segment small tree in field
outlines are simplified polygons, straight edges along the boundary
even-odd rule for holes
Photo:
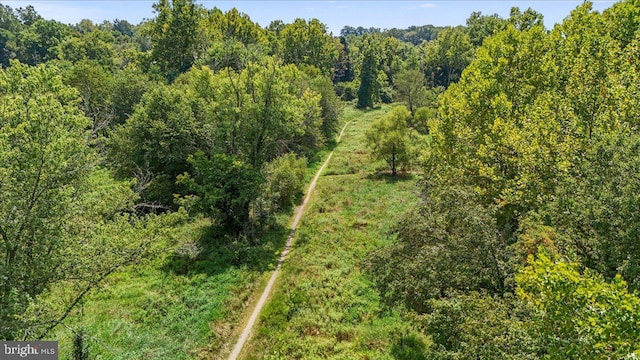
[[[373,123],[371,129],[366,133],[366,137],[368,145],[372,150],[374,156],[378,159],[384,159],[390,167],[393,175],[396,176],[398,168],[405,168],[409,165],[411,158],[411,149],[408,132],[407,123],[411,116],[410,112],[403,106],[398,106],[385,116]]]

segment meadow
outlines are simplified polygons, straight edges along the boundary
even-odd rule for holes
[[[418,354],[427,341],[411,331],[409,323],[395,312],[384,307],[365,269],[370,252],[392,241],[395,236],[394,226],[402,214],[418,202],[416,182],[418,176],[411,174],[390,175],[385,163],[372,161],[365,142],[364,134],[373,121],[389,111],[389,105],[377,110],[366,112],[349,109],[345,111],[344,118],[351,121],[330,163],[318,182],[309,207],[296,234],[293,249],[283,268],[270,302],[262,312],[260,322],[244,351],[245,359],[316,358],[364,358],[375,359],[410,358],[412,353]]]

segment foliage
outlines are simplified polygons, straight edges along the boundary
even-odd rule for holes
[[[305,158],[298,159],[294,153],[289,153],[273,160],[265,166],[266,180],[266,197],[273,203],[276,210],[287,210],[298,201],[299,201],[304,193],[305,170],[307,166],[307,162]]]
[[[78,198],[74,194],[86,179],[94,163],[93,155],[86,144],[87,137],[84,131],[88,123],[75,106],[75,92],[61,83],[60,79],[53,70],[44,67],[32,68],[14,62],[9,69],[0,72],[0,84],[2,103],[3,125],[0,129],[0,141],[2,190],[0,200],[0,244],[2,248],[0,262],[1,266],[0,287],[1,317],[0,338],[15,339],[26,324],[18,317],[34,297],[45,291],[52,282],[61,279],[62,274],[60,267],[71,244],[64,234],[73,218],[69,216],[78,206]]]
[[[438,33],[438,37],[435,41],[421,44],[424,52],[425,72],[426,76],[432,87],[441,86],[447,87],[452,83],[456,82],[460,77],[462,72],[473,58],[474,50],[471,40],[467,32],[460,26],[455,28],[446,28]]]
[[[320,104],[322,123],[320,126],[321,137],[324,142],[331,142],[338,133],[339,127],[340,113],[342,109],[342,105],[333,87],[331,81],[326,77],[318,76],[310,81],[310,88],[320,95],[319,106]]]
[[[621,274],[632,289],[637,289],[640,281],[640,260],[635,254],[639,252],[637,239],[639,218],[640,164],[637,154],[640,149],[640,138],[636,135],[630,136],[621,134],[599,138],[585,151],[581,153],[569,175],[559,183],[554,199],[546,204],[540,211],[540,217],[559,232],[569,237],[568,243],[559,244],[564,248],[578,255],[581,263],[603,275],[610,280]]]
[[[524,309],[518,309],[517,299],[509,297],[492,296],[474,291],[467,294],[453,294],[448,297],[429,301],[430,313],[416,316],[416,320],[425,328],[425,332],[433,338],[433,345],[426,352],[427,358],[438,359],[537,359],[536,351],[539,347],[534,337],[529,336],[526,330],[528,323],[525,319],[528,314]]]
[[[73,346],[73,351],[72,355],[74,360],[89,360],[90,358],[89,346],[86,343],[86,334],[82,328],[77,334],[75,334]]]
[[[363,52],[363,58],[360,73],[360,86],[357,93],[357,99],[358,99],[356,107],[362,109],[373,108],[375,101],[379,98],[378,66],[375,52],[371,38],[370,38]]]
[[[92,135],[102,134],[112,126],[115,115],[114,108],[111,97],[113,93],[113,78],[112,74],[95,61],[86,61],[84,60],[73,65],[65,74],[65,82],[78,90],[80,97],[82,101],[80,107],[86,117],[92,119]]]
[[[472,44],[477,47],[481,46],[485,38],[487,38],[502,30],[506,27],[506,20],[500,18],[497,14],[487,15],[482,15],[482,13],[478,11],[479,12],[473,12],[466,21],[467,30]]]
[[[237,71],[242,70],[248,63],[257,62],[269,52],[266,31],[257,24],[252,22],[248,15],[240,13],[234,8],[225,13],[214,7],[208,14],[203,30],[210,42],[207,46],[206,54],[200,62],[208,66],[215,71],[229,67]]]
[[[258,198],[264,179],[259,171],[255,169],[250,165],[226,155],[220,154],[215,154],[208,156],[201,152],[197,152],[189,158],[189,162],[193,167],[192,175],[185,174],[178,179],[179,183],[184,183],[189,189],[199,197],[197,205],[204,214],[211,216],[219,221],[221,226],[226,232],[234,235],[248,231],[251,225],[250,219],[252,203]]]
[[[397,100],[404,102],[410,113],[413,118],[416,114],[416,110],[426,104],[427,98],[426,80],[423,73],[418,70],[409,70],[399,73],[397,76],[394,85],[397,95]]]
[[[531,258],[529,264],[517,278],[519,296],[534,310],[530,329],[532,336],[541,342],[539,354],[542,358],[557,359],[580,359],[625,358],[638,356],[637,344],[640,336],[638,314],[640,310],[640,299],[635,295],[628,292],[626,283],[618,276],[609,283],[605,282],[598,273],[587,269],[582,272],[576,263],[555,262],[541,253],[536,259]]]
[[[167,86],[158,86],[145,94],[135,112],[125,123],[114,130],[109,139],[110,145],[110,154],[109,159],[117,170],[119,175],[124,178],[137,178],[137,186],[145,206],[173,206],[173,194],[179,192],[175,184],[175,178],[189,168],[187,158],[198,150],[203,151],[208,149],[208,139],[203,122],[199,120],[184,92],[179,88]]]
[[[507,241],[496,226],[492,209],[487,209],[478,203],[475,195],[466,188],[448,188],[443,190],[434,189],[421,207],[405,216],[397,228],[398,240],[393,244],[376,252],[370,260],[369,269],[375,280],[382,297],[389,305],[399,304],[420,314],[428,312],[430,308],[430,300],[444,298],[452,291],[485,291],[491,294],[502,294],[507,290],[508,262]]]
[[[339,37],[339,45],[336,45],[338,49],[338,54],[337,58],[334,62],[334,70],[333,79],[334,83],[343,82],[348,82],[353,81],[354,76],[350,54],[349,47],[345,37]]]
[[[152,60],[157,62],[166,78],[171,81],[191,67],[195,60],[199,56],[200,48],[199,44],[200,38],[198,31],[200,22],[204,16],[203,9],[192,0],[160,0],[152,6],[157,14],[151,23],[149,35],[153,44]]]
[[[429,349],[436,358],[484,357],[474,343],[502,349],[520,349],[504,354],[488,352],[486,358],[622,358],[635,356],[637,338],[635,314],[638,296],[628,291],[624,279],[636,290],[638,278],[637,241],[637,151],[636,100],[637,57],[637,4],[626,0],[601,13],[592,11],[591,3],[582,4],[550,32],[543,28],[541,15],[530,9],[523,13],[515,7],[506,23],[475,14],[470,20],[475,43],[483,42],[458,82],[449,86],[440,99],[437,117],[424,110],[420,117],[428,120],[429,139],[425,151],[424,203],[418,212],[404,216],[396,243],[376,253],[369,266],[384,299],[391,304],[410,309],[426,319],[425,333],[443,348]],[[496,294],[510,298],[516,280],[522,298],[504,303],[498,333],[507,335],[512,328],[518,336],[477,341],[476,325],[466,326],[477,316],[460,300],[479,290],[482,300],[471,300],[477,306]],[[577,265],[537,260],[517,276],[526,256],[534,254],[539,247],[557,256],[572,259]],[[435,58],[440,50],[435,43],[424,45],[425,58]],[[534,315],[529,324],[526,313],[518,315],[522,300]],[[454,38],[454,29],[439,36]],[[480,332],[493,334],[493,326]]]
[[[300,65],[304,64],[314,66],[320,70],[322,74],[326,76],[331,74],[334,62],[338,59],[338,49],[331,35],[327,33],[326,25],[314,18],[308,22],[303,19],[296,19],[293,23],[285,25],[282,29],[279,35],[278,53],[285,63]]]
[[[32,65],[39,64],[54,59],[58,57],[58,46],[62,40],[69,32],[69,27],[53,20],[38,19],[31,25],[20,32],[18,41],[17,58],[22,62]]]
[[[13,62],[11,67],[0,74],[4,122],[0,132],[0,150],[3,160],[0,167],[3,189],[0,201],[0,245],[2,249],[0,285],[3,289],[0,295],[0,336],[5,339],[41,338],[66,319],[87,294],[111,274],[126,265],[139,262],[160,249],[158,238],[166,238],[167,228],[182,218],[179,213],[169,217],[142,219],[130,214],[135,196],[129,188],[130,183],[114,181],[108,172],[97,168],[97,157],[89,145],[88,120],[77,107],[77,91],[63,84],[57,70],[49,66],[30,67]]]
[[[529,8],[523,12],[517,7],[512,7],[510,11],[510,16],[508,22],[514,26],[517,29],[521,31],[527,30],[537,26],[540,27],[544,26],[543,19],[543,15],[533,9]]]
[[[73,62],[92,60],[105,67],[113,66],[114,58],[114,52],[113,45],[115,41],[111,32],[97,29],[93,29],[77,36],[72,36],[68,37],[61,42],[59,46],[60,50],[60,58]]]
[[[398,169],[406,169],[410,166],[413,155],[408,134],[407,122],[410,117],[409,111],[403,106],[397,106],[387,115],[381,118],[373,123],[370,130],[366,134],[367,142],[373,153],[377,158],[385,160],[389,166],[394,177],[397,173]]]

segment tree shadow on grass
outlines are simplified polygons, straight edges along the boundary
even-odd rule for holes
[[[408,172],[398,172],[395,176],[388,170],[383,171],[378,171],[372,174],[367,175],[367,179],[375,181],[384,181],[388,183],[395,183],[409,181],[414,180],[416,175],[412,173]]]
[[[209,276],[220,274],[233,267],[244,267],[251,270],[263,272],[275,267],[277,261],[289,235],[289,229],[279,224],[272,224],[264,233],[254,239],[243,236],[235,236],[224,235],[217,227],[208,227],[202,230],[196,241],[184,244],[176,248],[168,258],[163,267],[164,271],[173,274],[190,276],[200,274],[205,274]]]
[[[426,346],[422,339],[421,339],[415,335],[407,335],[402,337],[394,343],[391,349],[391,354],[394,359],[403,360],[425,360],[426,358],[425,354]]]

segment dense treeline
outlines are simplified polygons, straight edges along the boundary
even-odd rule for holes
[[[434,342],[425,355],[429,358],[463,359],[480,358],[533,358],[566,359],[631,358],[638,355],[639,326],[637,289],[639,280],[638,193],[639,186],[637,104],[639,5],[634,1],[622,1],[602,13],[592,11],[590,2],[581,5],[550,31],[543,28],[540,16],[530,12],[519,14],[520,20],[501,25],[502,30],[485,40],[457,84],[453,84],[440,96],[438,116],[429,120],[430,143],[424,153],[423,204],[398,225],[398,242],[374,255],[369,266],[387,303],[405,306]]]

